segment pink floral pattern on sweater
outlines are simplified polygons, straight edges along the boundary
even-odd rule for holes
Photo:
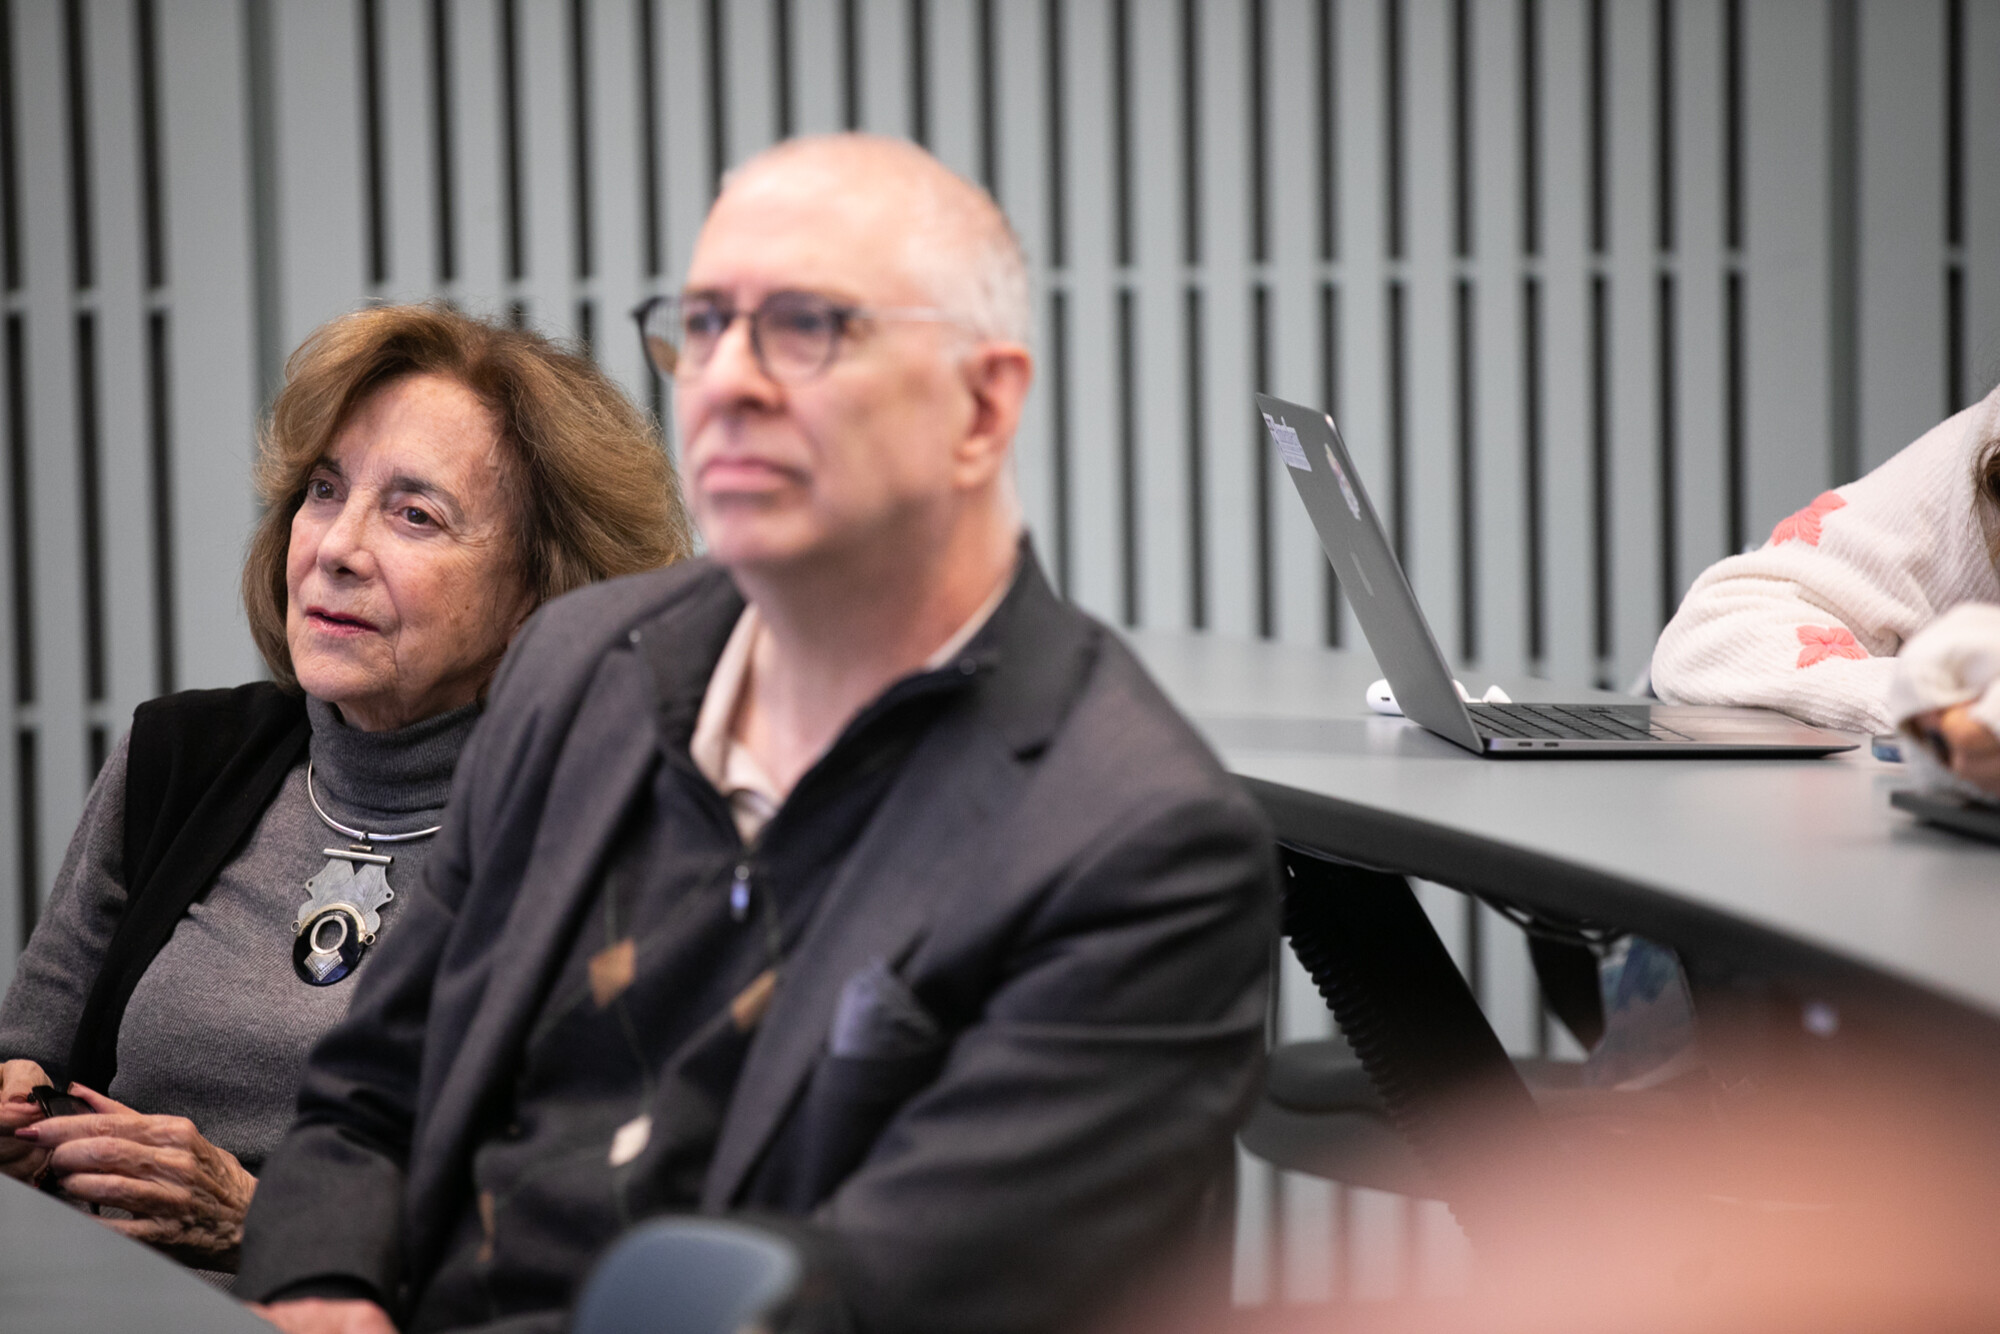
[[[1852,632],[1843,626],[1812,626],[1800,625],[1796,631],[1798,640],[1803,646],[1795,665],[1802,670],[1830,658],[1865,659],[1871,656],[1857,641]]]
[[[1846,501],[1835,491],[1822,492],[1809,506],[1781,520],[1774,528],[1769,542],[1774,545],[1793,540],[1801,541],[1810,546],[1818,546],[1822,536],[1822,522],[1825,516],[1846,505]]]

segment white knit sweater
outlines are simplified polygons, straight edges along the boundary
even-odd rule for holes
[[[1657,644],[1652,665],[1653,687],[1668,702],[1766,706],[1824,726],[1879,733],[1892,727],[1887,697],[1897,651],[1908,637],[1959,602],[2000,602],[2000,583],[1975,506],[1974,465],[1987,445],[2000,435],[2000,387],[1982,401],[1938,425],[1865,477],[1823,495],[1778,525],[1762,549],[1720,560],[1697,579]]]

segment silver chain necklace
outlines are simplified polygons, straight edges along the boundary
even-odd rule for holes
[[[396,895],[385,874],[395,857],[374,851],[373,845],[405,842],[437,834],[442,825],[388,835],[355,828],[335,820],[319,803],[313,784],[313,764],[309,758],[305,781],[309,803],[325,825],[358,843],[345,848],[322,848],[329,861],[306,885],[308,897],[295,916],[293,957],[298,976],[309,985],[330,986],[352,973],[380,930],[380,910]]]

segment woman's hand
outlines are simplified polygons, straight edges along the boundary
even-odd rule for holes
[[[32,1182],[48,1162],[49,1151],[28,1140],[16,1137],[14,1131],[43,1119],[41,1109],[28,1095],[30,1089],[50,1083],[41,1066],[33,1060],[14,1060],[0,1063],[0,1173],[25,1182]]]
[[[381,1307],[366,1300],[339,1300],[303,1299],[251,1307],[255,1312],[287,1334],[396,1334],[395,1327]]]
[[[1957,705],[1945,709],[1928,711],[1912,717],[1905,725],[1928,745],[1941,763],[1956,776],[2000,797],[2000,740],[1983,724],[1973,717],[1969,705]]]
[[[48,1119],[15,1133],[50,1151],[48,1169],[71,1199],[119,1208],[133,1215],[131,1219],[101,1219],[107,1226],[192,1265],[233,1270],[241,1240],[242,1225],[257,1184],[233,1155],[207,1141],[186,1117],[141,1114],[82,1085],[73,1085],[71,1091],[92,1107],[93,1114]]]

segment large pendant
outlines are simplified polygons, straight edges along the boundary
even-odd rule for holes
[[[337,983],[352,973],[380,930],[380,909],[395,896],[385,877],[392,857],[374,852],[365,845],[342,850],[326,848],[329,860],[325,867],[306,883],[310,895],[295,917],[294,965],[299,977],[310,985],[325,986]]]

